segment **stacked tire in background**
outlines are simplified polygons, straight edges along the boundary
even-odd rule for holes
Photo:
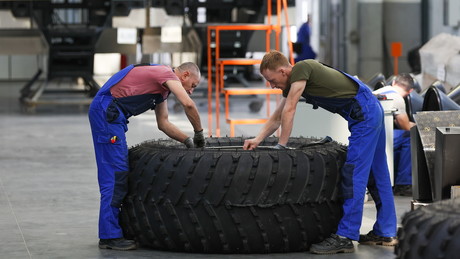
[[[414,210],[405,214],[402,221],[402,227],[398,232],[399,243],[394,250],[397,258],[410,259],[424,259],[441,258],[451,259],[460,257],[460,199],[454,199],[434,203],[431,205]]]
[[[162,250],[209,253],[260,253],[305,251],[314,243],[321,241],[336,231],[342,212],[339,190],[340,172],[346,157],[346,147],[334,142],[316,144],[317,139],[301,138],[291,138],[288,144],[293,150],[275,150],[262,147],[254,151],[242,150],[244,138],[208,138],[206,147],[202,149],[186,149],[183,144],[170,140],[161,140],[146,142],[130,149],[130,159],[129,192],[124,201],[121,213],[121,224],[127,238],[135,238],[140,245]],[[259,146],[273,146],[278,143],[278,139],[270,136]]]

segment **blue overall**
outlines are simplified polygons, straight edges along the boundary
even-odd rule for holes
[[[412,171],[411,161],[410,138],[410,131],[398,129],[393,130],[394,150],[394,161],[395,169],[394,167],[395,176],[395,180],[394,185],[412,185],[412,176],[411,169]]]
[[[361,226],[365,193],[369,182],[369,189],[375,201],[377,212],[377,218],[373,228],[374,233],[380,236],[391,237],[396,236],[396,225],[397,221],[391,184],[385,151],[385,134],[383,109],[379,102],[366,85],[346,73],[341,72],[360,86],[354,98],[332,98],[312,96],[304,92],[302,96],[306,98],[306,102],[312,104],[314,109],[321,107],[331,112],[339,114],[348,121],[348,127],[350,132],[349,143],[346,161],[342,169],[342,179],[341,184],[344,201],[343,208],[343,216],[339,223],[337,234],[355,240],[359,240],[359,231]]]
[[[98,171],[98,180],[101,194],[99,224],[99,238],[104,239],[121,238],[123,234],[118,220],[121,204],[127,192],[127,180],[129,168],[128,161],[128,148],[125,134],[128,130],[127,123],[130,116],[137,115],[149,109],[154,109],[157,103],[164,101],[162,96],[158,94],[149,94],[119,98],[115,98],[111,96],[110,88],[122,80],[136,65],[130,65],[117,73],[108,80],[98,92],[91,104],[89,110],[89,118],[92,134]]]
[[[393,132],[393,141],[394,159],[395,185],[412,185],[411,162],[410,139],[410,131],[399,129],[395,128]],[[393,93],[398,94],[396,91],[392,90],[379,93],[384,95],[389,93]]]
[[[301,49],[300,53],[297,53],[297,57],[295,58],[295,62],[301,61],[307,59],[314,59],[316,58],[316,54],[310,44],[310,34],[311,36],[310,25],[307,23],[303,23],[300,28],[297,35],[297,43],[301,43]]]

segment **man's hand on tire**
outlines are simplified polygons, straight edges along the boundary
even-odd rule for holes
[[[243,149],[246,150],[254,150],[259,145],[260,141],[258,141],[254,138],[250,139],[246,139],[244,142]]]
[[[190,137],[188,137],[183,143],[185,144],[187,148],[194,148],[195,146],[194,147],[194,142],[192,138]]]
[[[193,142],[196,148],[201,148],[205,146],[205,140],[203,132],[203,128],[201,131],[195,131],[194,138],[193,137]]]

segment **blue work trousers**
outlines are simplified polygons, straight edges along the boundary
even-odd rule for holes
[[[394,163],[395,181],[395,185],[412,185],[411,162],[410,136],[410,132],[405,130],[395,129],[393,137],[394,141]]]
[[[360,87],[355,98],[361,108],[364,119],[359,120],[355,120],[349,116],[344,116],[348,123],[350,133],[348,150],[346,162],[342,170],[342,183],[344,199],[343,210],[344,214],[339,224],[337,232],[338,235],[347,237],[353,240],[359,240],[359,231],[362,223],[364,199],[367,185],[370,177],[374,184],[369,186],[370,191],[373,196],[377,210],[377,218],[373,228],[373,232],[378,235],[386,237],[392,237],[396,236],[396,215],[395,211],[394,200],[385,151],[385,139],[384,116],[383,110],[378,100],[374,97],[369,89],[360,83]]]
[[[99,221],[99,238],[104,239],[121,238],[123,235],[119,222],[119,214],[122,201],[127,191],[127,178],[129,169],[128,162],[128,148],[125,133],[127,130],[127,120],[122,112],[118,110],[118,117],[112,121],[108,123],[107,109],[112,103],[113,98],[109,92],[105,93],[101,91],[93,100],[90,106],[89,112],[89,116],[96,158],[98,173],[98,179],[101,195]],[[112,109],[120,109],[112,105]]]

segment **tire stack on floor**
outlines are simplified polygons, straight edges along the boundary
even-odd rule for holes
[[[170,140],[159,140],[146,142],[130,149],[130,160],[129,191],[124,201],[121,213],[121,224],[126,237],[136,239],[140,245],[162,250],[204,253],[264,253],[304,251],[309,249],[310,245],[326,238],[337,229],[338,222],[342,214],[341,202],[339,195],[340,170],[346,159],[346,147],[334,142],[315,144],[318,139],[304,138],[290,138],[288,145],[293,150],[274,150],[262,146],[275,146],[279,140],[274,137],[267,138],[255,151],[246,151],[242,149],[244,138],[227,138],[207,138],[207,147],[200,149],[186,149],[183,144]]]
[[[397,258],[408,259],[431,259],[435,258],[440,259],[444,258],[447,259],[460,258],[460,199],[448,200],[435,203],[431,205],[414,210],[405,214],[402,221],[403,226],[398,232],[399,243],[394,250]]]

